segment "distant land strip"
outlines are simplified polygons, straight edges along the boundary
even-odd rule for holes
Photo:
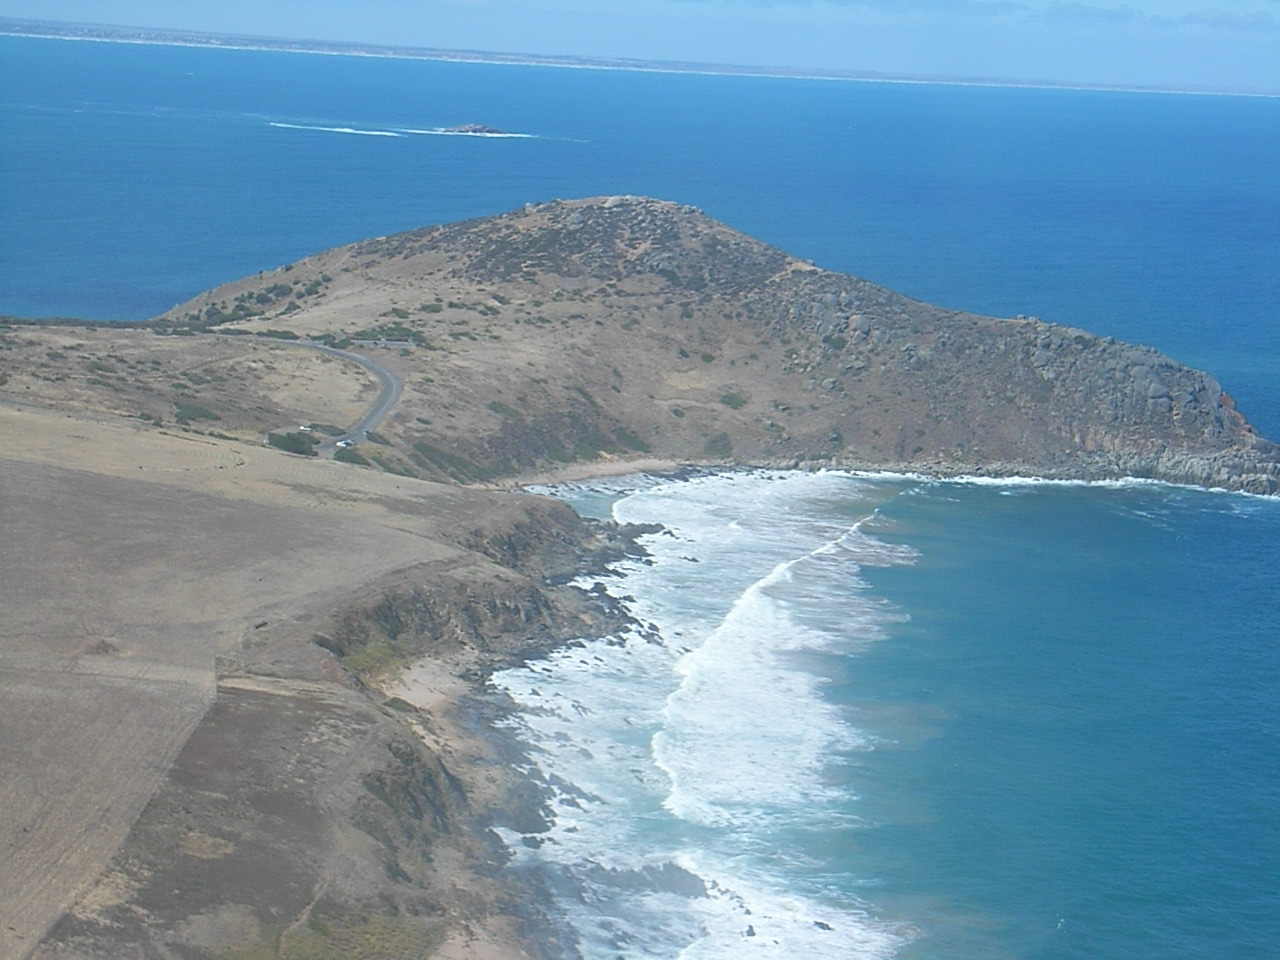
[[[0,17],[0,36],[10,36],[168,46],[185,46],[395,59],[407,59],[588,69],[838,81],[1146,93],[1280,98],[1280,90],[1115,85],[1059,81],[937,75],[909,75],[827,68],[751,65],[462,50],[307,39],[296,39],[85,23]]]

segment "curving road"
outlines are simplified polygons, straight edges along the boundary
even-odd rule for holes
[[[368,431],[376,429],[390,412],[402,393],[403,383],[395,373],[375,360],[364,355],[314,342],[297,340],[250,336],[235,339],[250,339],[259,342],[310,349],[354,362],[372,373],[380,381],[380,393],[366,414],[343,434],[326,438],[316,447],[317,453],[330,457],[340,442],[349,441],[357,443],[364,441]]]

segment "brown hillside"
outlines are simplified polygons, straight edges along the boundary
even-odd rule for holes
[[[1277,489],[1276,447],[1257,438],[1215,380],[1151,350],[1028,319],[997,319],[939,309],[853,277],[818,269],[681,205],[642,198],[615,197],[541,204],[508,214],[365,241],[218,288],[170,312],[161,322],[229,333],[285,330],[309,338],[404,341],[363,349],[402,374],[407,392],[382,433],[392,446],[375,450],[385,468],[429,477],[480,480],[571,461],[649,452],[676,459],[887,467],[941,473],[969,472],[1087,477],[1135,475],[1264,491]]]

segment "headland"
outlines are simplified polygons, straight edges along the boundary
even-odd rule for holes
[[[500,705],[483,688],[486,674],[563,642],[619,629],[618,610],[568,582],[634,549],[629,530],[583,521],[557,501],[494,489],[536,479],[687,465],[871,468],[930,474],[1105,479],[1133,476],[1274,495],[1280,487],[1280,450],[1254,432],[1215,379],[1150,350],[1026,318],[990,318],[932,307],[859,279],[821,270],[678,204],[638,197],[556,202],[342,247],[212,289],[143,326],[0,323],[0,556],[11,575],[0,663],[4,806],[1,957],[222,956],[556,957],[563,945],[536,895],[507,875],[495,825],[536,830],[541,796],[486,728]],[[404,386],[383,420],[352,433],[386,392],[379,368]],[[298,346],[306,339],[368,360]]]

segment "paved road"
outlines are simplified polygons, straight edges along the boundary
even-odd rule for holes
[[[397,375],[374,359],[364,355],[308,341],[297,341],[266,337],[248,337],[254,341],[314,350],[354,362],[368,370],[378,379],[381,388],[379,395],[367,413],[343,434],[326,438],[315,448],[321,456],[331,456],[339,443],[344,441],[363,442],[368,431],[376,429],[390,412],[402,393],[403,383]]]

